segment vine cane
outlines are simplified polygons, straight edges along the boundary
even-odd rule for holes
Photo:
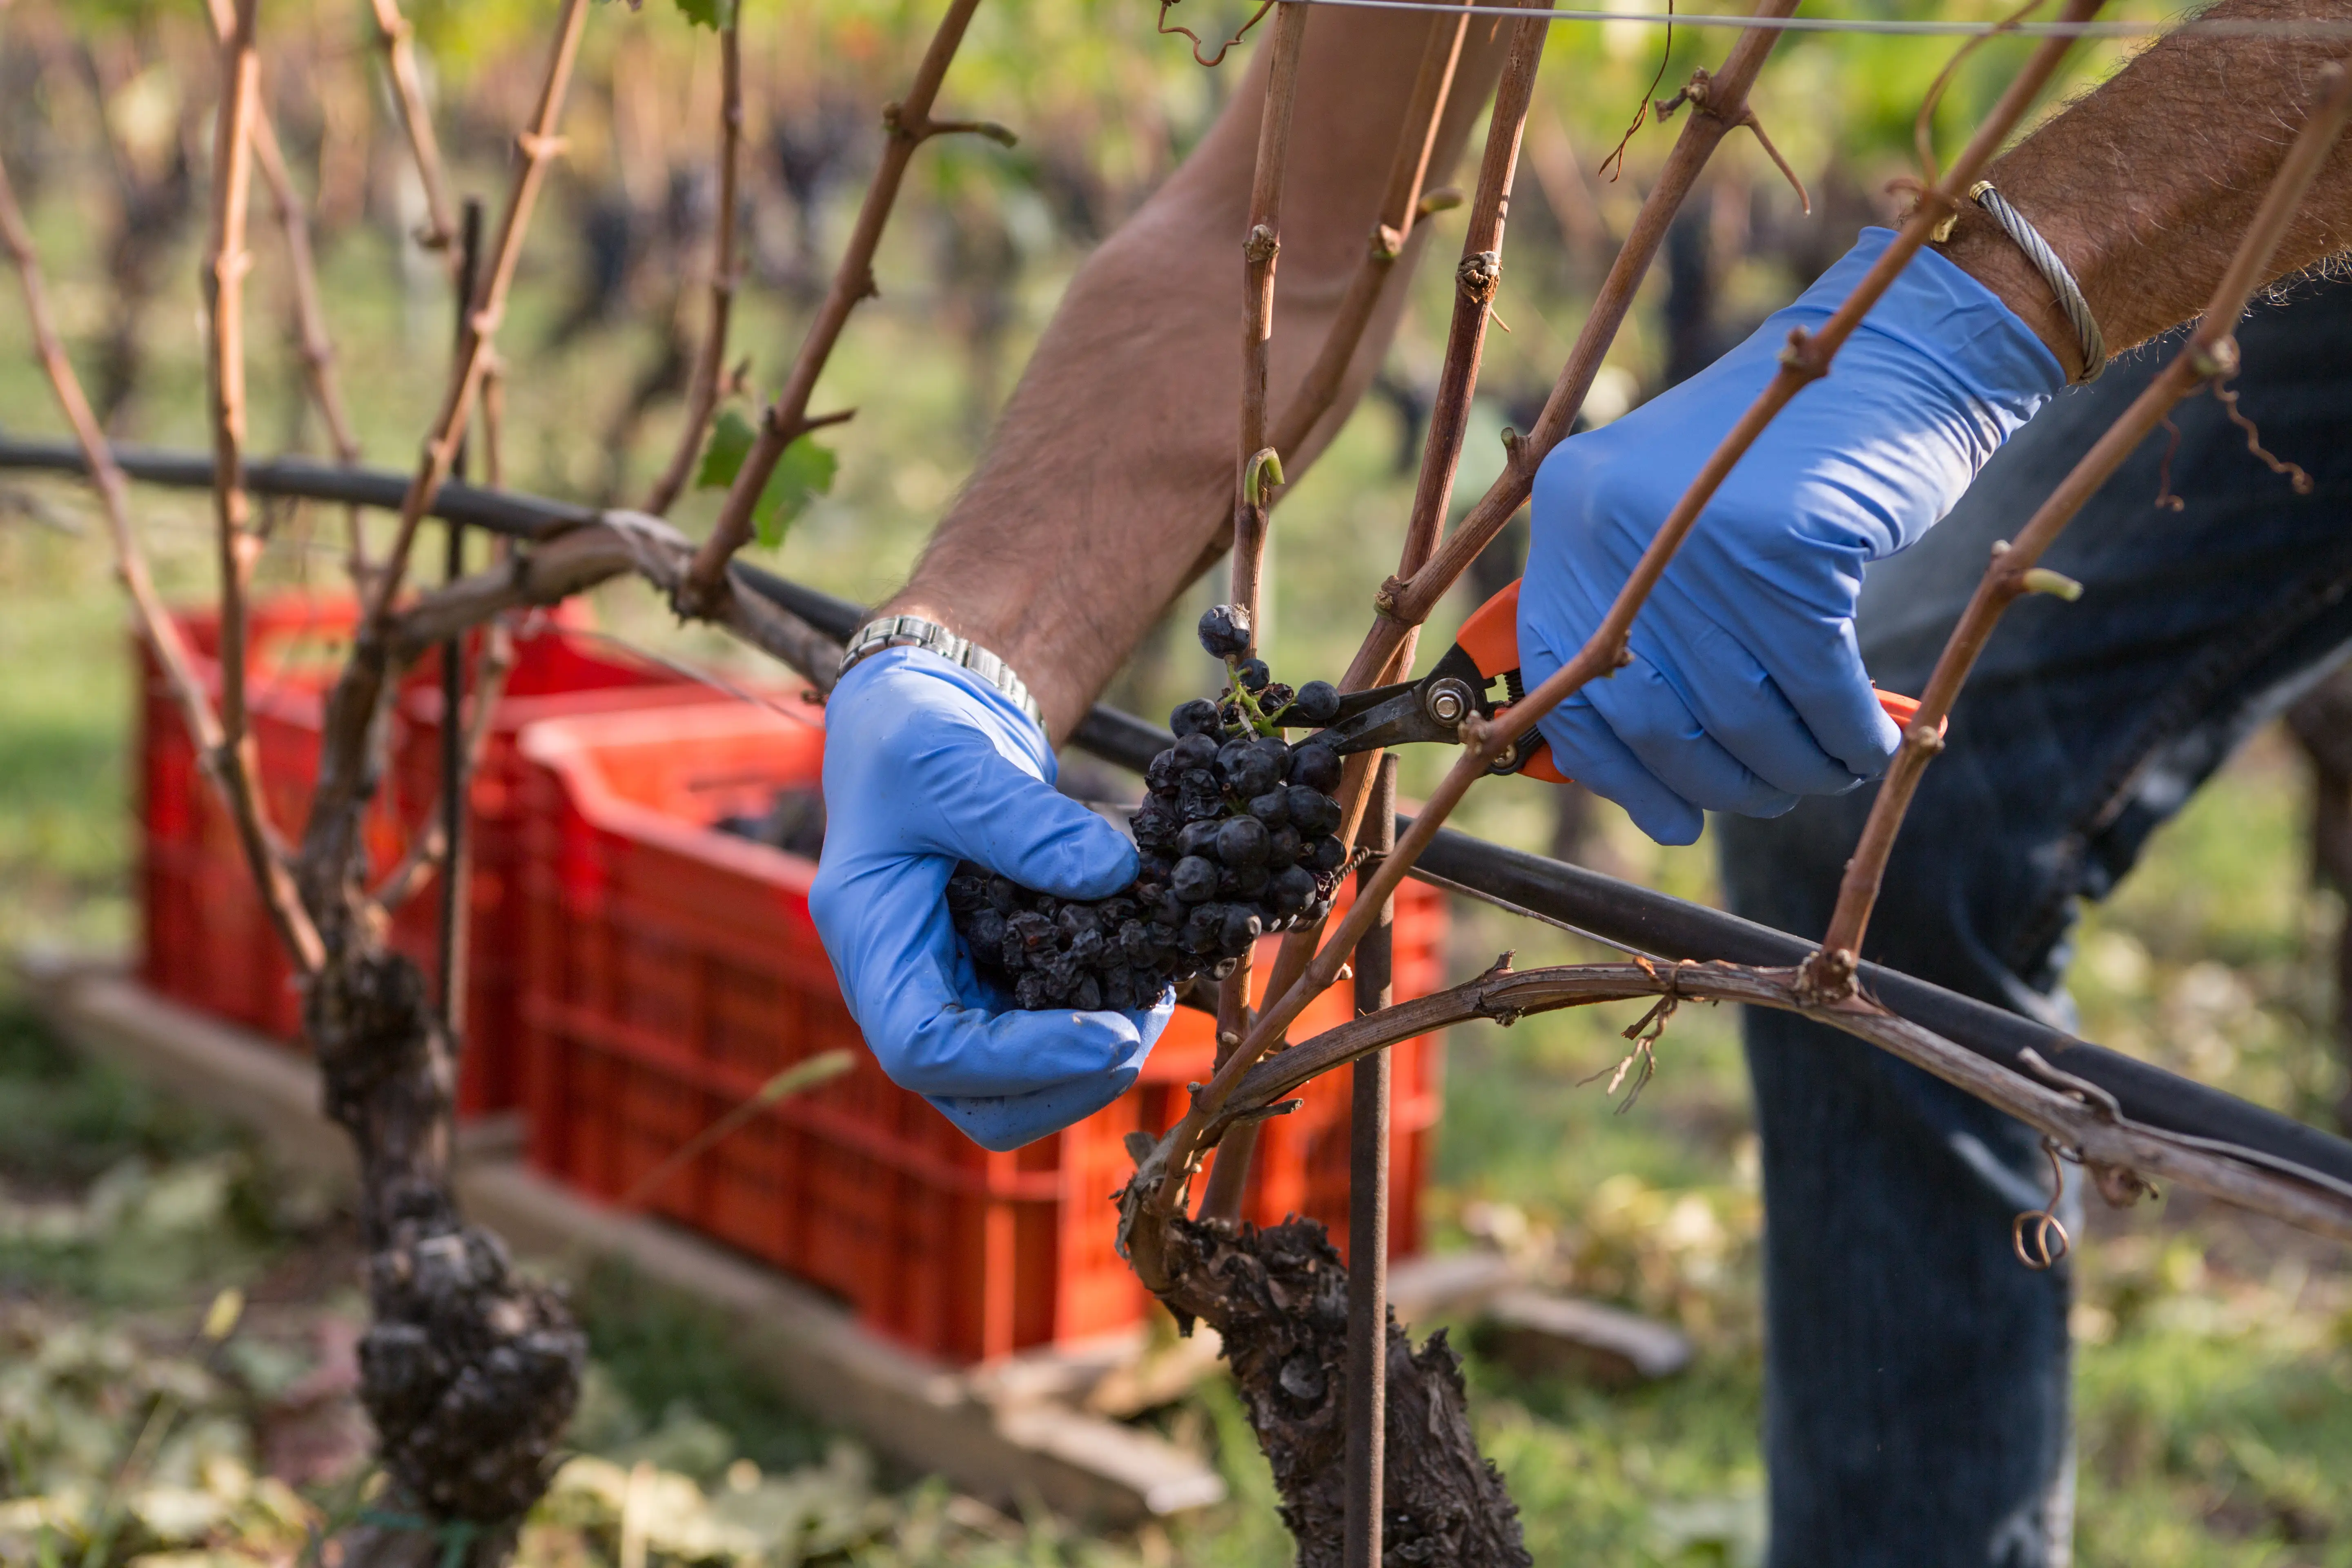
[[[441,797],[444,874],[439,894],[438,969],[443,1022],[455,1053],[461,1042],[464,1005],[467,918],[465,889],[467,797],[466,738],[461,719],[464,688],[464,634],[457,635],[441,644]],[[463,204],[458,264],[455,279],[457,353],[463,354],[467,323],[478,279],[484,208],[478,198],[467,197]],[[464,523],[453,521],[447,523],[445,582],[457,582],[464,574]],[[451,462],[451,477],[463,483],[470,467],[467,445],[461,438]]]
[[[1382,1551],[1382,1505],[1385,1460],[1387,1268],[1392,1056],[1381,1049],[1359,1059],[1351,1068],[1346,1531],[1342,1562],[1346,1568],[1380,1568]],[[1359,1016],[1389,1007],[1392,999],[1393,900],[1383,906],[1355,952],[1354,1005]],[[1371,857],[1357,872],[1357,896],[1365,897],[1378,861],[1394,846],[1397,756],[1391,751],[1380,759],[1360,840]]]

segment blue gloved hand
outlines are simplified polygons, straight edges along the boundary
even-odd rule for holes
[[[1105,898],[1130,881],[1138,870],[1134,847],[1109,822],[1053,789],[1056,761],[1037,726],[998,691],[938,655],[908,647],[869,656],[845,676],[828,701],[824,782],[827,835],[810,900],[813,915],[853,1015],[887,1076],[929,1100],[976,1142],[995,1151],[1017,1147],[1091,1114],[1130,1087],[1173,1009],[1172,992],[1149,1012],[1013,1010],[1009,994],[979,975],[951,924],[943,892],[959,859],[972,859],[1029,888],[1067,898]]]
[[[1538,725],[1561,771],[1622,805],[1647,834],[1664,844],[1694,842],[1708,809],[1769,817],[1790,809],[1801,795],[1839,793],[1884,772],[1900,735],[1874,701],[1852,624],[1864,564],[1913,543],[1949,510],[1987,459],[2065,380],[2054,355],[1993,293],[1939,255],[1917,255],[1836,356],[1830,375],[1800,392],[1743,458],[1707,506],[1632,627],[1632,663],[1567,700]],[[1791,326],[1819,330],[1895,237],[1874,227],[1812,287],[1714,365],[1608,426],[1561,443],[1542,464],[1533,490],[1532,548],[1519,603],[1520,656],[1530,688],[1579,651],[1696,472],[1773,375]]]

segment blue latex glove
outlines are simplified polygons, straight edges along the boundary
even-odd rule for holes
[[[1110,823],[1053,789],[1056,761],[1037,726],[994,689],[936,655],[908,647],[870,656],[845,675],[828,700],[824,784],[827,833],[810,907],[851,1011],[887,1076],[927,1098],[974,1141],[994,1151],[1017,1147],[1092,1114],[1131,1086],[1173,1008],[1172,992],[1150,1011],[1026,1011],[1011,1008],[1009,994],[978,975],[951,923],[943,891],[958,860],[970,858],[1032,889],[1068,898],[1107,898],[1136,876],[1135,848]]]
[[[1566,701],[1539,724],[1561,771],[1623,806],[1659,842],[1694,842],[1708,809],[1767,817],[1789,810],[1801,795],[1839,793],[1885,771],[1900,736],[1874,700],[1852,625],[1864,564],[1912,544],[1948,510],[1994,450],[2063,384],[2063,371],[2041,340],[1990,290],[1937,253],[1917,255],[1836,356],[1830,375],[1800,392],[1727,478],[1633,623],[1631,664]],[[1874,227],[1812,287],[1714,365],[1608,426],[1564,442],[1543,463],[1533,490],[1532,548],[1518,609],[1522,667],[1530,688],[1578,652],[1696,472],[1774,374],[1791,326],[1819,330],[1895,237]]]

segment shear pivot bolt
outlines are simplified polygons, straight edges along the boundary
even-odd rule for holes
[[[1461,723],[1473,710],[1471,695],[1466,687],[1459,680],[1448,679],[1434,683],[1424,697],[1424,707],[1429,717],[1439,724],[1452,726]]]

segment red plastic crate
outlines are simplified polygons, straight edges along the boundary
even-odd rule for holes
[[[1124,1134],[1164,1130],[1181,1110],[1186,1080],[1207,1078],[1214,1047],[1207,1016],[1180,1008],[1134,1091],[1084,1122],[1008,1154],[974,1146],[921,1099],[892,1084],[864,1048],[807,911],[814,862],[711,829],[719,816],[764,810],[774,787],[818,781],[824,734],[816,723],[740,705],[542,722],[529,730],[526,1026],[530,1047],[530,1157],[540,1169],[592,1195],[618,1199],[676,1149],[792,1063],[839,1046],[856,1052],[854,1071],[772,1108],[666,1182],[647,1201],[653,1211],[769,1261],[846,1300],[870,1327],[928,1352],[962,1362],[1117,1331],[1139,1321],[1147,1297],[1114,1248],[1113,1194],[1131,1171]],[[1244,1212],[1262,1224],[1305,1212],[1346,1235],[1349,1083],[1338,1074],[1308,1086],[1301,1111],[1265,1123]],[[1420,1243],[1418,1196],[1439,1103],[1436,1040],[1397,1046],[1392,1247],[1410,1254]],[[1444,910],[1438,895],[1415,884],[1401,899],[1396,967],[1400,995],[1441,985]],[[1344,1021],[1351,1010],[1343,989],[1321,997],[1299,1026],[1301,1035]]]
[[[140,790],[143,834],[141,871],[142,979],[157,992],[291,1044],[300,1037],[299,1002],[286,962],[252,886],[234,828],[201,773],[176,705],[142,641]],[[539,718],[639,707],[729,700],[719,692],[659,666],[597,644],[575,619],[559,616],[517,639],[515,661],[469,792],[470,927],[465,1043],[457,1090],[461,1115],[514,1109],[521,1100],[516,966],[522,942],[515,886],[520,832],[517,733]],[[356,611],[349,598],[289,595],[259,603],[251,613],[251,710],[264,796],[280,833],[299,838],[316,776],[324,690],[341,664]],[[366,821],[366,838],[378,874],[388,871],[438,797],[441,697],[437,652],[408,673],[393,712],[392,766]],[[437,979],[438,895],[429,887],[395,914],[394,942]],[[177,616],[200,677],[217,697],[217,618],[207,611]]]

